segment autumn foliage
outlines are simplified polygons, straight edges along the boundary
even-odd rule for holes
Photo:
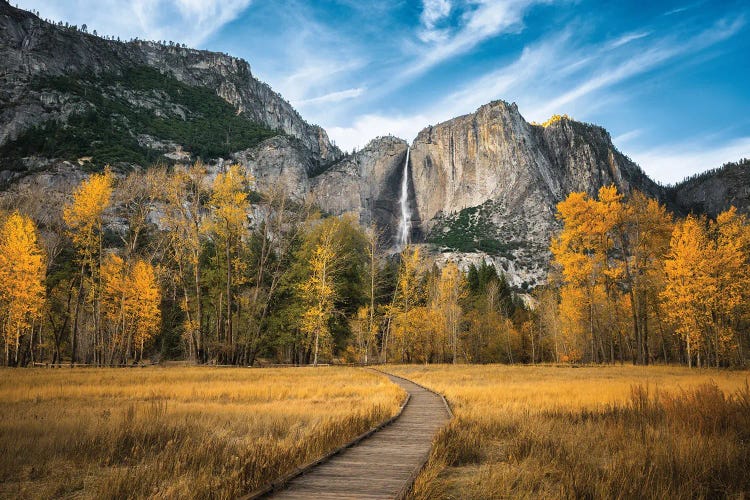
[[[559,292],[559,325],[555,325],[565,359],[573,361],[613,362],[627,360],[644,365],[657,359],[665,362],[682,361],[689,365],[710,363],[716,366],[744,364],[743,345],[749,342],[746,333],[748,307],[748,265],[750,261],[750,230],[747,219],[733,208],[719,215],[715,221],[690,215],[677,221],[657,201],[637,192],[626,198],[613,187],[603,187],[595,200],[584,193],[573,193],[558,205],[558,216],[564,226],[550,246],[561,277],[551,285]]]
[[[35,332],[39,330],[44,304],[44,279],[46,264],[46,259],[37,241],[36,228],[30,218],[15,212],[5,220],[0,229],[0,317],[5,350],[4,359],[6,364],[19,364],[19,350],[22,340],[26,338],[32,343]]]

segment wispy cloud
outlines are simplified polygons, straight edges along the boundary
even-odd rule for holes
[[[418,35],[419,39],[426,43],[440,42],[445,40],[450,32],[446,27],[439,27],[439,24],[449,16],[452,6],[450,0],[423,0],[423,9],[420,18],[421,26]]]
[[[294,105],[304,111],[306,117],[318,123],[329,122],[332,116],[341,112],[343,105],[365,94],[367,86],[361,77],[363,67],[368,63],[369,55],[357,40],[327,24],[313,5],[296,0],[288,0],[278,7],[287,13],[274,29],[273,38],[263,41],[274,48],[265,55],[266,67],[273,70],[258,74],[260,78],[272,82],[274,88]]]
[[[482,42],[506,32],[517,32],[522,28],[524,15],[535,4],[548,3],[548,0],[471,0],[465,3],[465,9],[459,19],[459,25],[450,30],[446,28],[439,31],[439,36],[421,37],[427,44],[422,47],[417,47],[415,57],[400,75],[400,81],[407,81],[420,75],[444,61],[468,52]],[[434,23],[449,14],[445,11],[447,2],[428,1],[424,3],[422,16],[424,26],[433,26],[431,32],[435,32]],[[423,18],[428,18],[431,23],[425,23]]]
[[[612,142],[617,146],[625,145],[634,139],[640,137],[643,133],[645,129],[638,128],[618,135],[612,138]]]
[[[118,36],[124,39],[137,38],[153,40],[170,40],[185,43],[192,46],[199,46],[225,24],[233,20],[246,8],[250,5],[251,0],[77,0],[63,2],[56,0],[19,0],[19,7],[39,10],[41,15],[56,20],[62,20],[79,25],[87,24],[91,30],[96,29],[100,34]]]
[[[512,94],[527,119],[541,121],[555,113],[573,113],[580,110],[589,111],[598,104],[591,99],[595,94],[598,100],[615,98],[613,92],[603,99],[599,94],[625,81],[653,70],[680,56],[697,54],[702,50],[737,34],[745,24],[744,17],[731,20],[721,20],[707,29],[679,39],[668,37],[652,40],[648,43],[635,44],[637,40],[648,40],[645,33],[623,35],[599,46],[579,45],[573,35],[575,27],[571,26],[559,33],[525,48],[516,60],[471,81],[445,98],[442,107],[458,113],[466,113],[487,102]]]
[[[664,16],[669,16],[681,13],[692,9],[704,3],[705,2],[697,2],[672,9],[663,13]]]
[[[293,103],[302,105],[306,103],[315,102],[314,99],[330,93],[327,89],[332,85],[340,85],[340,81],[346,78],[347,74],[354,72],[362,66],[362,62],[358,60],[351,60],[345,57],[338,59],[335,54],[319,55],[311,54],[307,57],[301,56],[299,65],[295,71],[277,82],[278,90]]]
[[[315,105],[336,103],[361,96],[366,90],[362,87],[359,87],[333,92],[318,96],[293,102],[295,106],[303,107],[311,105]]]
[[[644,38],[650,35],[652,33],[645,31],[647,32],[641,32],[627,33],[612,41],[609,45],[610,48],[617,48],[630,42]]]

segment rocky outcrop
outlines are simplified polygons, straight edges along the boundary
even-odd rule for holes
[[[399,207],[400,184],[407,148],[406,141],[390,136],[378,138],[370,142],[365,148],[335,164],[320,174],[310,179],[310,188],[315,201],[328,212],[334,215],[352,211],[357,214],[361,223],[365,225],[376,224],[385,232],[387,240],[391,241],[401,215]]]
[[[750,214],[750,160],[744,159],[738,162],[728,163],[719,168],[706,172],[667,188],[668,199],[673,210],[684,215],[689,213],[706,214],[713,217],[733,206],[741,213]]]
[[[585,191],[594,196],[601,186],[614,184],[625,194],[635,188],[660,197],[660,188],[643,174],[639,167],[615,149],[607,132],[599,127],[562,118],[543,126],[526,123],[515,105],[497,101],[480,107],[477,111],[422,130],[411,148],[411,167],[416,210],[421,218],[420,227],[429,241],[453,250],[485,251],[515,262],[514,269],[524,269],[524,282],[535,284],[543,280],[550,238],[558,226],[555,216],[555,205],[573,191]]]
[[[416,206],[428,230],[436,216],[480,205],[489,200],[499,201],[510,208],[522,205],[525,198],[534,197],[539,201],[558,202],[573,191],[586,191],[593,195],[602,185],[615,184],[625,193],[636,187],[658,197],[661,189],[646,177],[639,167],[616,150],[605,129],[563,118],[547,126],[531,125],[521,116],[515,104],[496,101],[480,108],[472,114],[459,117],[421,131],[414,142],[411,152],[411,165],[416,195]]]
[[[298,200],[304,199],[309,191],[309,177],[315,169],[317,164],[306,148],[300,146],[299,142],[287,136],[277,136],[264,141],[256,147],[238,152],[232,155],[231,161],[243,165],[254,178],[260,191],[265,191],[273,187],[280,187],[291,198]]]
[[[74,110],[64,92],[53,93],[34,90],[31,85],[35,78],[64,75],[122,73],[139,66],[149,66],[169,75],[186,84],[210,89],[233,106],[238,113],[271,129],[278,130],[297,139],[322,162],[329,162],[340,158],[342,154],[329,140],[323,128],[306,123],[289,103],[267,85],[253,77],[249,64],[244,60],[223,54],[149,42],[137,41],[125,43],[109,40],[45,22],[32,14],[0,1],[0,146],[13,140],[30,127],[49,120],[65,120]]]

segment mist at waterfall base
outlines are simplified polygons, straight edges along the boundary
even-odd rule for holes
[[[400,252],[409,242],[411,229],[411,213],[408,202],[408,171],[410,148],[407,148],[406,157],[404,164],[401,188],[400,201],[401,217],[399,227],[398,248]]]

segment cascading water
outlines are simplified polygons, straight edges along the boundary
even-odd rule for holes
[[[401,190],[400,200],[401,218],[399,228],[399,238],[398,240],[399,248],[402,249],[409,243],[411,228],[411,213],[408,202],[408,170],[409,162],[410,148],[408,146],[403,171]]]

